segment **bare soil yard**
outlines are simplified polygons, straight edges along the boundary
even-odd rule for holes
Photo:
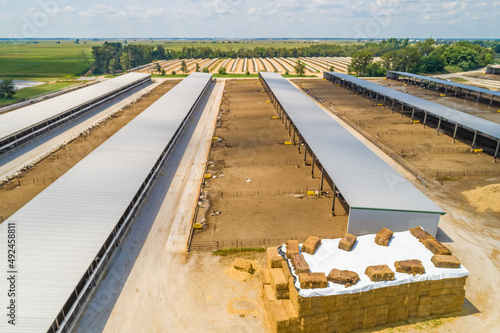
[[[209,224],[204,230],[195,232],[193,243],[208,241],[219,241],[222,246],[235,246],[235,239],[246,245],[259,246],[279,243],[290,238],[306,239],[310,234],[326,238],[341,237],[345,233],[347,224],[347,215],[331,217],[332,201],[331,194],[326,196],[307,196],[307,190],[319,190],[321,174],[316,168],[315,179],[311,174],[311,158],[304,164],[304,154],[299,155],[297,145],[284,145],[284,140],[290,140],[289,133],[279,119],[271,119],[276,113],[272,104],[266,103],[267,95],[261,92],[261,86],[257,80],[229,80],[226,87],[219,124],[215,135],[219,139],[214,143],[207,173],[217,177],[206,181],[205,189],[208,199],[205,218]],[[325,191],[331,191],[325,181]],[[220,210],[222,214],[211,214]]]

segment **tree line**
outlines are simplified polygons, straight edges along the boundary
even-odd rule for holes
[[[117,70],[125,71],[158,60],[201,58],[211,58],[294,57],[353,57],[352,70],[361,75],[383,75],[386,70],[401,70],[425,73],[431,73],[447,71],[461,71],[481,67],[493,62],[496,53],[500,53],[500,43],[484,41],[471,42],[463,41],[455,43],[449,42],[437,42],[432,39],[415,43],[410,43],[409,39],[400,39],[392,38],[377,42],[369,42],[362,44],[316,44],[302,47],[288,48],[262,47],[231,49],[223,50],[208,46],[195,47],[185,46],[180,50],[168,49],[161,45],[129,44],[124,44],[117,42],[105,42],[102,46],[92,46],[93,70],[94,74],[109,73],[114,74]],[[381,57],[382,62],[373,62],[374,57]],[[85,61],[90,64],[83,54]]]
[[[486,47],[476,43],[471,43],[467,41],[462,41],[452,44],[448,44],[436,45],[436,41],[432,39],[427,40],[410,45],[404,42],[402,44],[394,43],[384,43],[387,45],[374,46],[370,44],[365,44],[365,48],[357,51],[352,57],[351,70],[362,76],[383,76],[387,70],[393,70],[420,73],[429,73],[448,72],[452,73],[465,71],[483,67],[493,62],[496,53],[500,52],[500,45],[496,44],[491,47]],[[374,56],[380,56],[381,62],[374,62]],[[392,46],[386,44],[392,44]]]

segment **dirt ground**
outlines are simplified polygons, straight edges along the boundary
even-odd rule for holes
[[[437,180],[444,186],[448,186],[458,193],[462,201],[468,201],[460,193],[481,186],[498,183],[500,175],[500,163],[492,163],[493,157],[485,153],[471,153],[469,144],[458,140],[453,144],[451,137],[443,133],[437,133],[435,129],[421,124],[412,124],[406,115],[401,116],[399,112],[392,112],[390,107],[375,106],[373,102],[353,94],[349,91],[323,80],[299,80],[299,85],[321,100],[322,104],[335,111],[342,118],[355,125],[367,136],[373,141],[377,141],[389,148],[391,152],[407,162],[427,178]]]
[[[26,172],[20,177],[14,179],[9,183],[0,188],[0,222],[2,222],[22,207],[85,157],[106,140],[123,127],[154,102],[177,84],[179,81],[168,80],[140,100],[92,130],[92,132],[86,136],[78,138],[69,144],[65,149],[61,149],[36,165],[35,167]]]
[[[280,243],[289,238],[304,239],[311,235],[315,235],[326,238],[341,237],[346,232],[347,220],[346,215],[331,216],[332,200],[331,194],[319,197],[306,195],[308,190],[319,190],[321,177],[319,169],[315,168],[315,179],[311,174],[311,157],[305,164],[303,152],[300,156],[296,145],[284,145],[284,140],[290,140],[289,133],[279,119],[271,119],[276,113],[272,104],[266,102],[267,94],[261,92],[261,86],[257,80],[233,80],[227,82],[220,118],[215,135],[219,139],[214,143],[207,173],[215,177],[207,180],[204,190],[208,200],[204,203],[207,226],[204,230],[194,232],[193,244],[209,241],[219,241],[219,247],[235,246],[235,239],[244,245],[260,246]],[[325,180],[324,191],[331,191]],[[222,214],[211,214],[220,210]]]

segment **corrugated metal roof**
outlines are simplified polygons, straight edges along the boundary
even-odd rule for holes
[[[426,80],[428,81],[455,87],[484,94],[500,97],[500,91],[495,91],[484,88],[477,87],[463,84],[436,78],[406,72],[392,71],[387,72],[389,73],[393,73],[404,76],[417,78],[422,80]]]
[[[51,118],[66,111],[108,94],[150,76],[150,74],[131,73],[84,88],[79,89],[38,103],[21,108],[15,111],[0,115],[0,141],[5,138],[30,127],[43,121]]]
[[[495,123],[454,109],[419,98],[381,85],[351,76],[351,75],[334,72],[325,72],[326,75],[330,75],[353,83],[357,85],[399,101],[404,102],[406,105],[413,106],[421,110],[426,111],[436,116],[470,130],[475,131],[488,135],[496,140],[500,139],[500,124]]]
[[[0,257],[6,260],[7,255],[5,242],[8,222],[16,222],[18,245],[17,263],[18,269],[17,295],[18,317],[15,329],[4,319],[0,321],[0,332],[44,332],[48,329],[123,214],[163,151],[210,80],[212,74],[196,73],[190,75],[95,150],[7,220],[0,227],[1,248]],[[0,283],[2,294],[7,291],[7,279],[1,278]]]
[[[351,208],[366,209],[420,212],[427,212],[445,214],[442,210],[422,193],[323,110],[304,93],[296,88],[279,74],[261,72],[260,74],[281,104],[315,155],[323,166],[346,200]]]

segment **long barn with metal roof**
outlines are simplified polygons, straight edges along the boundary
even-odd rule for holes
[[[150,74],[133,73],[129,73],[122,76],[80,89],[34,104],[0,115],[0,155],[4,154],[20,145],[32,140],[37,137],[58,126],[122,94],[148,82],[150,82],[151,78]]]
[[[0,225],[0,238],[6,241],[11,224],[17,231],[17,256],[12,271],[16,271],[16,291],[17,319],[15,327],[8,324],[6,320],[0,321],[0,332],[67,332],[86,303],[94,288],[101,280],[114,251],[127,234],[128,229],[150,190],[161,169],[189,120],[191,114],[201,99],[211,80],[211,74],[193,73],[163,96],[22,208]],[[0,290],[7,292],[10,283],[3,277],[0,281]],[[7,246],[0,246],[0,257],[7,259]]]
[[[445,131],[449,133],[454,140],[458,137],[466,141],[470,142],[472,148],[481,147],[486,151],[491,152],[495,159],[497,158],[500,146],[500,124],[495,123],[460,111],[413,96],[393,89],[346,74],[334,72],[324,72],[324,78],[352,90],[363,97],[374,98],[376,104],[381,103],[385,106],[387,102],[392,101],[391,109],[396,102],[401,105],[401,115],[405,112],[411,115],[411,120],[418,116],[421,119],[424,126],[431,124],[436,127],[437,131]]]
[[[302,142],[305,146],[305,154],[310,153],[313,159],[313,168],[316,163],[322,171],[322,176],[330,182],[336,197],[348,204],[348,232],[358,235],[378,232],[383,226],[395,231],[404,231],[416,226],[422,226],[432,234],[436,234],[440,217],[445,212],[378,156],[333,118],[324,111],[309,97],[277,73],[259,73],[263,85],[282,118],[294,131],[294,141],[297,134],[299,136],[299,150]]]
[[[466,92],[465,98],[467,98],[469,94],[475,93],[477,97],[477,102],[482,97],[488,98],[491,105],[496,97],[500,103],[500,91],[496,91],[479,87],[472,86],[445,80],[416,74],[407,72],[393,71],[388,71],[386,75],[387,78],[390,79],[398,80],[400,76],[407,77],[407,82],[414,84],[433,83],[437,87],[442,86],[445,94],[448,90],[453,91],[455,96],[462,91]],[[415,80],[411,80],[412,77]],[[423,85],[426,87],[428,85]]]

